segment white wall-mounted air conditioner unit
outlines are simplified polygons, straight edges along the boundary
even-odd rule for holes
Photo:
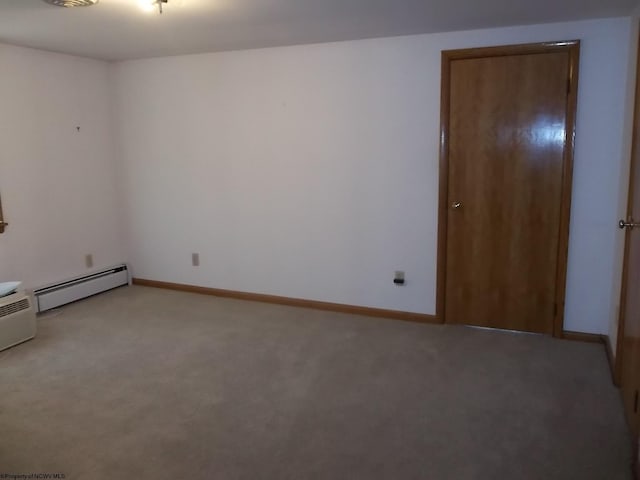
[[[0,298],[0,351],[33,338],[36,334],[36,317],[35,312],[31,304],[31,298],[23,292],[19,292]]]

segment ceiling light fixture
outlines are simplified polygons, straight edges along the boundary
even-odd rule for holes
[[[44,2],[55,6],[64,7],[78,7],[91,6],[97,4],[99,0],[43,0]]]
[[[152,11],[157,5],[159,13],[162,14],[163,12],[163,4],[167,4],[169,0],[140,0],[139,3],[141,8],[145,11]]]

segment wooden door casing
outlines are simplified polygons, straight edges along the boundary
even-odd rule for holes
[[[443,75],[438,280],[438,317],[448,323],[460,323],[561,335],[566,273],[566,262],[576,101],[579,42],[554,43],[443,52]],[[452,205],[459,202],[461,206],[455,210]]]

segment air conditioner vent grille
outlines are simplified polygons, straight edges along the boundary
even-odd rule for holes
[[[29,309],[29,300],[26,298],[6,305],[0,306],[0,318],[8,316],[16,313],[21,311]]]
[[[55,6],[66,7],[90,6],[98,3],[98,0],[43,0],[44,2]]]

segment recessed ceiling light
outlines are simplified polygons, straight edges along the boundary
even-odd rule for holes
[[[99,0],[43,0],[44,2],[55,6],[66,7],[72,7],[89,6],[97,4]]]

